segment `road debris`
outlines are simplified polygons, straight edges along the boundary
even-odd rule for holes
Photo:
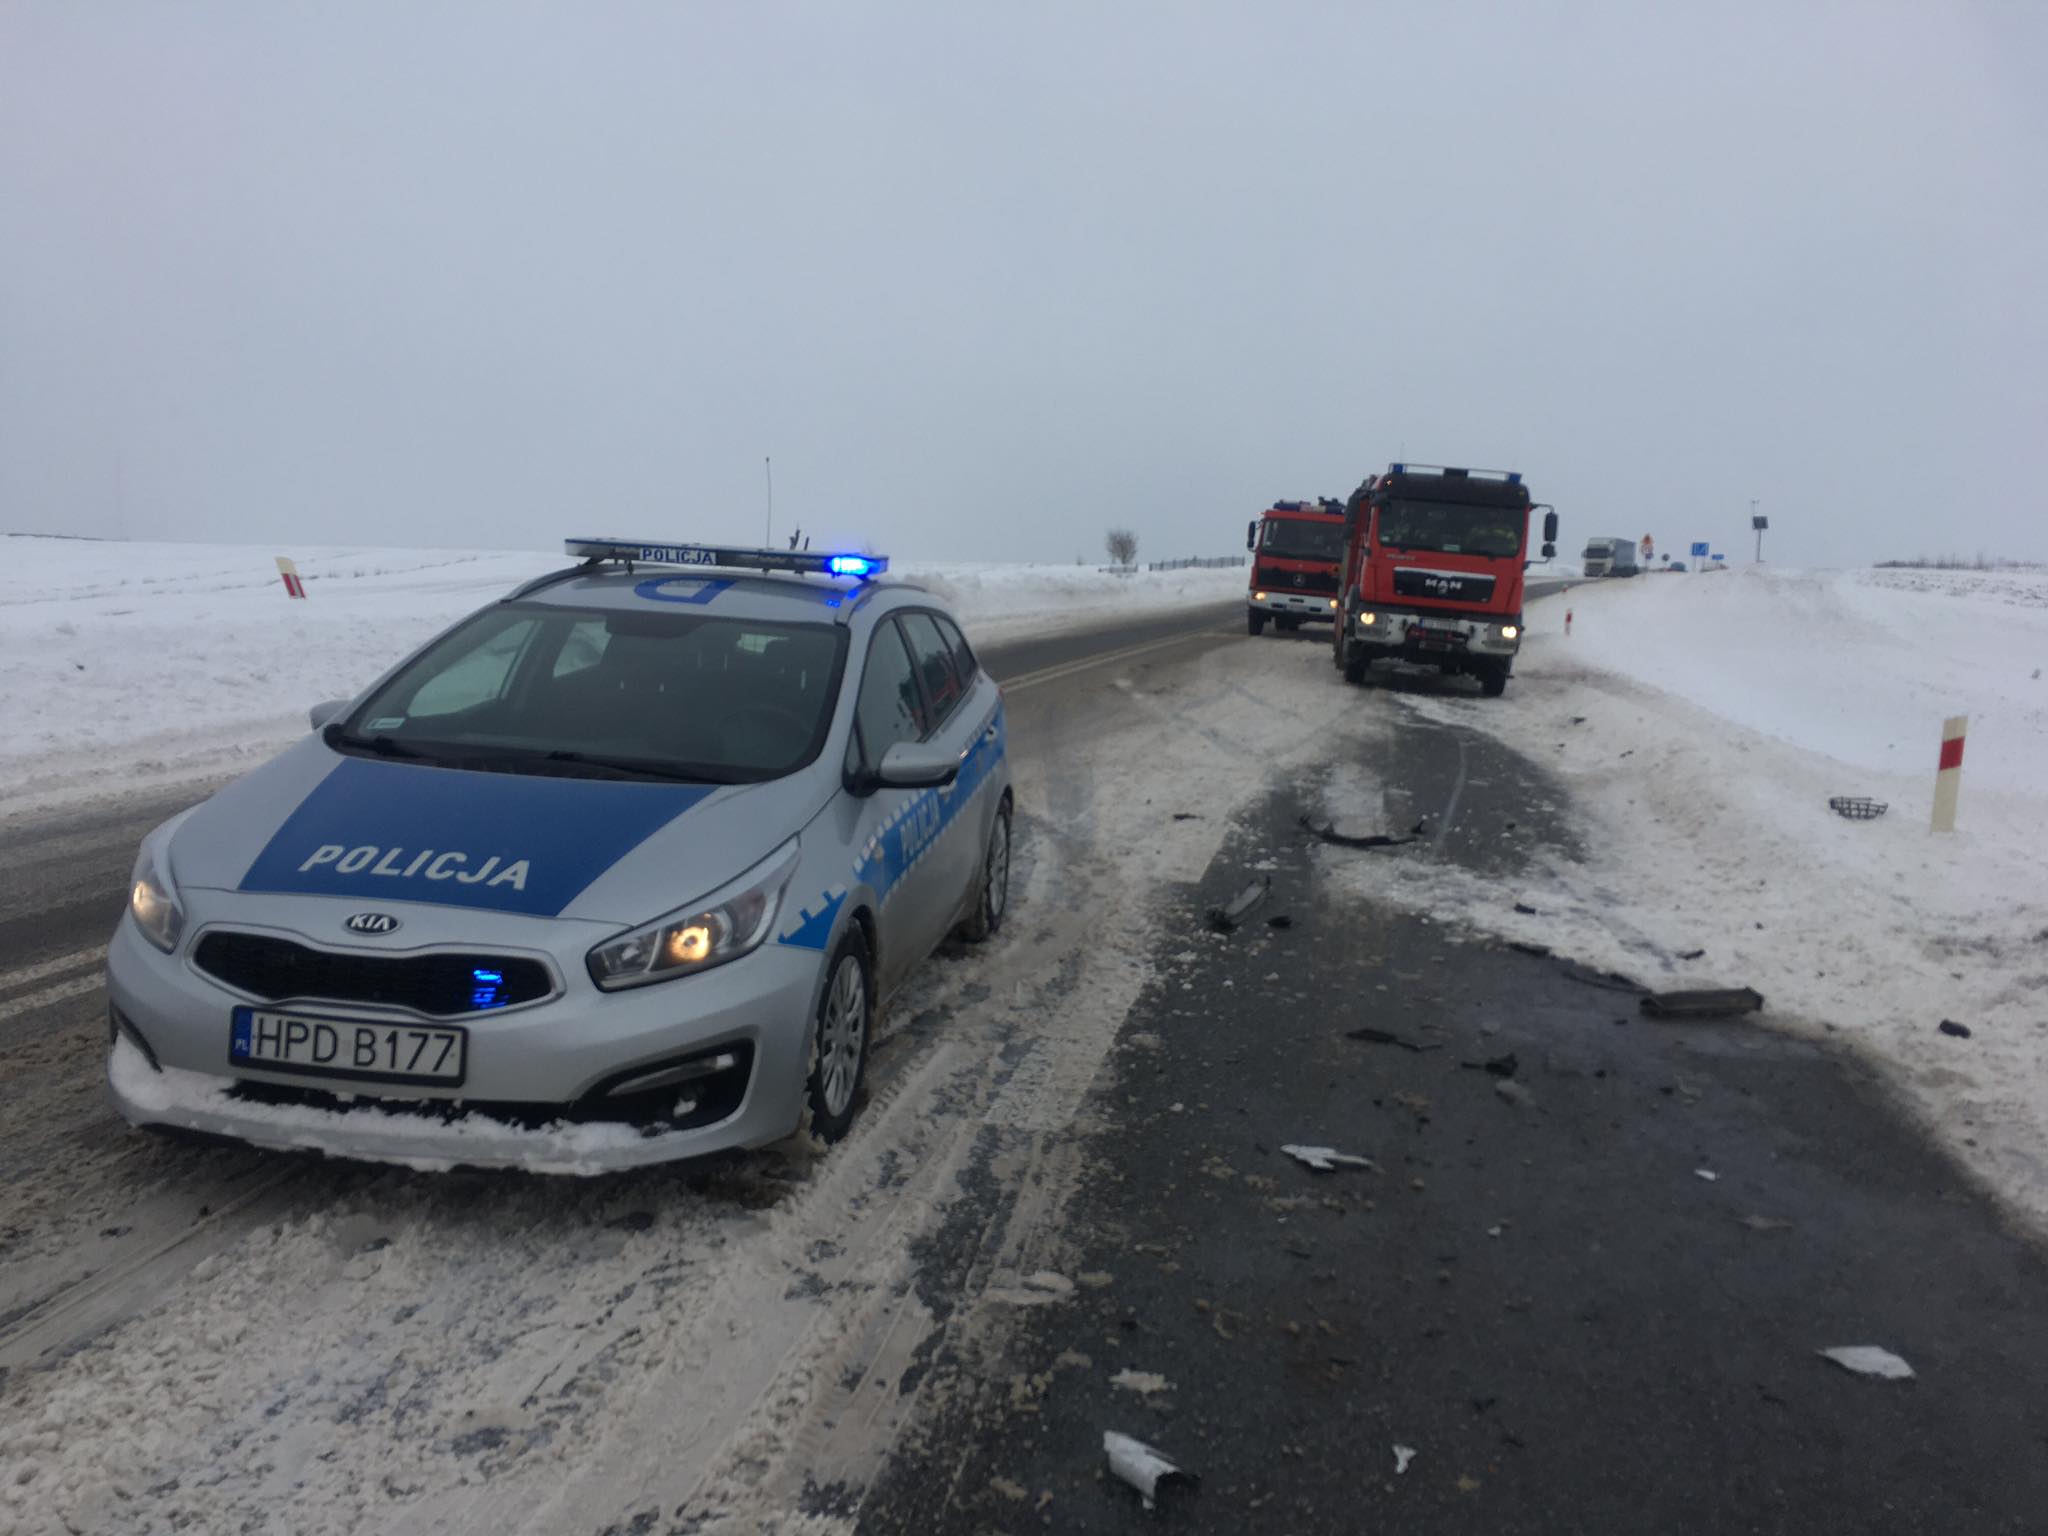
[[[1392,1447],[1395,1463],[1395,1469],[1396,1475],[1404,1474],[1417,1452],[1414,1448],[1397,1444]]]
[[[989,1300],[1019,1306],[1042,1305],[1069,1299],[1074,1293],[1074,1282],[1057,1272],[1042,1270],[1022,1277],[1013,1285],[991,1287],[985,1294]]]
[[[1562,961],[1562,970],[1567,979],[1589,986],[1641,995],[1651,990],[1620,972],[1600,972],[1579,962],[1567,959]]]
[[[1483,1071],[1493,1076],[1510,1079],[1516,1075],[1519,1065],[1517,1056],[1511,1052],[1504,1055],[1480,1061],[1465,1061],[1460,1063],[1461,1068],[1468,1070]]]
[[[1731,1016],[1762,1010],[1764,1002],[1763,996],[1750,987],[1730,989],[1713,989],[1652,993],[1643,997],[1639,1005],[1641,1011],[1652,1018],[1707,1018]]]
[[[1145,1396],[1172,1390],[1172,1384],[1160,1374],[1125,1368],[1111,1377],[1111,1384]]]
[[[1441,1049],[1441,1043],[1423,1043],[1412,1041],[1393,1032],[1367,1026],[1363,1026],[1346,1032],[1346,1038],[1367,1043],[1392,1045],[1412,1052],[1419,1053]]]
[[[1553,952],[1549,946],[1529,941],[1510,941],[1507,947],[1517,952],[1540,958],[1552,957]]]
[[[1292,927],[1293,921],[1292,916],[1285,914],[1276,914],[1267,919],[1267,926],[1276,929],[1288,929]]]
[[[1969,1027],[1955,1021],[1943,1019],[1938,1026],[1940,1034],[1958,1038],[1970,1039],[1972,1032]]]
[[[1857,1374],[1895,1380],[1912,1379],[1916,1374],[1905,1360],[1884,1348],[1872,1345],[1834,1347],[1817,1351],[1820,1355]]]
[[[1682,952],[1676,957],[1682,961],[1694,961],[1704,958],[1706,951],[1702,947]]]
[[[1526,1087],[1519,1083],[1506,1078],[1498,1078],[1494,1085],[1496,1095],[1515,1107],[1534,1107],[1534,1097]]]
[[[1884,815],[1889,804],[1866,797],[1852,796],[1836,796],[1829,799],[1829,806],[1839,815],[1850,820],[1872,820]]]
[[[1756,1214],[1750,1214],[1739,1218],[1742,1225],[1756,1232],[1770,1232],[1790,1230],[1794,1224],[1787,1220]]]
[[[1402,836],[1379,834],[1364,836],[1355,836],[1338,832],[1331,822],[1318,827],[1304,814],[1299,819],[1300,825],[1321,841],[1333,846],[1355,849],[1373,849],[1401,846],[1417,840],[1426,834],[1428,823],[1426,818],[1416,824],[1409,834]]]
[[[1154,1449],[1132,1437],[1113,1431],[1105,1431],[1103,1443],[1113,1473],[1139,1492],[1144,1509],[1155,1509],[1155,1496],[1158,1483],[1169,1476],[1195,1481],[1194,1475],[1185,1472]]]
[[[1517,915],[1540,915],[1537,908],[1522,902],[1515,902],[1512,909]]]
[[[1331,1171],[1340,1167],[1373,1168],[1377,1166],[1372,1159],[1339,1152],[1329,1146],[1283,1145],[1280,1151],[1314,1170]]]
[[[1696,1178],[1709,1182],[1718,1182],[1719,1176],[1717,1172],[1702,1168],[1694,1170]]]
[[[1270,892],[1271,876],[1265,876],[1248,884],[1226,906],[1208,909],[1206,920],[1211,932],[1226,933],[1234,931],[1243,917]]]

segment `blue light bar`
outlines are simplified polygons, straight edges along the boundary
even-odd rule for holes
[[[638,564],[789,572],[846,576],[864,579],[884,573],[889,568],[886,556],[671,543],[609,538],[565,539],[564,549],[571,557],[588,560],[615,560]]]
[[[1481,470],[1431,465],[1394,462],[1389,464],[1387,474],[1393,475],[1426,473],[1455,478],[1475,477],[1500,480],[1507,484],[1519,485],[1523,482],[1520,472]]]

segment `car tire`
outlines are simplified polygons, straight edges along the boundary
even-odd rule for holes
[[[845,935],[833,953],[810,1033],[809,1069],[804,1090],[804,1129],[814,1140],[830,1146],[848,1134],[858,1109],[873,1021],[873,967],[864,936],[856,926]]]
[[[1012,806],[1006,799],[998,808],[981,868],[975,910],[957,928],[961,937],[971,943],[985,942],[1000,928],[1007,911],[1012,847]]]
[[[1258,636],[1262,634],[1266,621],[1265,615],[1252,611],[1248,616],[1248,633],[1252,636]]]

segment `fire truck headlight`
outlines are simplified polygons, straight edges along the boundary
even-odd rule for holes
[[[1378,617],[1374,612],[1366,611],[1359,614],[1359,622],[1364,625],[1372,625],[1376,623]]]
[[[1339,606],[1339,600],[1335,599],[1331,599],[1329,602],[1329,606],[1333,609],[1337,609]]]
[[[1256,601],[1266,601],[1268,594],[1264,591],[1255,591],[1254,596]]]
[[[1500,627],[1500,635],[1503,640],[1510,641],[1516,640],[1519,635],[1519,628],[1511,623]]]

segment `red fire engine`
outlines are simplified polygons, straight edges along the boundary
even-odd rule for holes
[[[1489,697],[1503,693],[1519,648],[1531,499],[1519,473],[1394,463],[1362,484],[1346,504],[1333,659],[1349,683],[1363,683],[1374,660],[1399,659],[1475,676]],[[1553,556],[1558,514],[1545,506],[1543,556]]]

